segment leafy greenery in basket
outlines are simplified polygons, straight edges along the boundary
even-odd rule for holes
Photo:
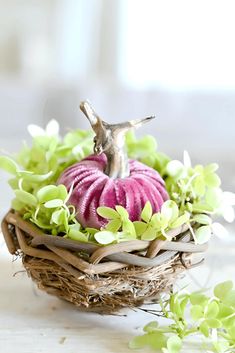
[[[129,158],[136,159],[157,170],[166,182],[166,186],[170,199],[164,203],[159,213],[153,214],[151,204],[147,202],[141,214],[141,221],[131,222],[127,211],[122,207],[117,205],[116,210],[106,207],[99,207],[97,211],[99,215],[109,220],[104,229],[83,228],[76,219],[76,210],[68,202],[72,188],[68,193],[64,185],[55,185],[59,175],[68,167],[92,153],[92,141],[93,135],[90,131],[76,130],[68,132],[64,138],[60,138],[58,122],[51,120],[45,130],[35,125],[29,125],[28,130],[32,138],[32,146],[24,144],[19,154],[13,157],[0,156],[0,167],[12,175],[9,183],[14,192],[15,196],[12,202],[12,208],[20,213],[24,219],[29,220],[48,234],[64,236],[76,240],[97,242],[103,245],[133,239],[152,240],[159,237],[167,237],[167,231],[188,223],[192,232],[195,242],[200,244],[208,241],[212,233],[223,235],[226,231],[220,223],[212,223],[212,216],[222,216],[230,223],[234,218],[234,211],[232,207],[235,203],[235,197],[233,193],[222,191],[220,187],[221,182],[219,177],[216,173],[218,165],[214,163],[204,167],[200,165],[192,166],[188,153],[184,152],[184,162],[173,160],[158,151],[156,140],[151,136],[145,136],[140,139],[136,138],[133,132],[128,133],[126,137],[126,146]],[[195,232],[190,225],[195,222],[200,225]]]

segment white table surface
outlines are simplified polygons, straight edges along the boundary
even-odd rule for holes
[[[48,295],[38,290],[23,270],[20,259],[13,261],[12,256],[8,254],[3,238],[0,235],[0,353],[26,353],[53,352],[80,353],[87,352],[118,353],[131,352],[128,348],[128,342],[133,336],[142,332],[140,328],[150,321],[154,320],[154,316],[138,311],[125,311],[126,316],[102,316],[98,314],[80,312],[70,304]],[[231,224],[228,228],[232,238],[228,243],[213,239],[207,254],[205,263],[200,267],[190,270],[185,278],[177,282],[176,288],[188,284],[190,289],[198,289],[202,287],[211,287],[220,281],[231,279],[235,282],[235,228]],[[7,176],[0,172],[0,184],[2,192],[0,199],[0,218],[7,211],[12,195],[6,185]],[[200,352],[200,345],[197,340],[188,343],[184,348],[183,352]],[[146,349],[139,352],[151,352]]]

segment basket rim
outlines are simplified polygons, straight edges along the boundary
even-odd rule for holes
[[[166,240],[156,239],[152,241],[140,240],[134,240],[103,246],[99,244],[81,242],[74,240],[46,234],[31,222],[25,220],[16,212],[10,210],[3,219],[1,224],[2,230],[9,252],[14,255],[19,249],[25,254],[29,256],[47,258],[57,262],[63,261],[85,273],[92,274],[98,274],[117,270],[128,266],[153,267],[159,266],[171,260],[180,253],[182,263],[186,268],[194,266],[191,262],[188,265],[184,259],[194,253],[202,253],[207,250],[208,244],[196,244],[192,242],[191,232],[188,225],[185,224],[175,229],[170,230],[167,235],[170,240]],[[89,256],[88,262],[82,257],[77,256],[74,252],[86,252]],[[10,231],[9,225],[14,226],[14,232]],[[43,245],[46,250],[41,250]],[[176,241],[171,239],[178,237]]]

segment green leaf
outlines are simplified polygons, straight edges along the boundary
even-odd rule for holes
[[[148,346],[152,348],[150,349],[157,350],[161,349],[166,346],[166,338],[164,334],[160,332],[154,331],[156,332],[151,332],[141,336],[138,336],[132,339],[129,343],[129,348],[132,349],[140,349]]]
[[[214,295],[218,298],[223,301],[232,289],[233,287],[233,282],[231,281],[224,281],[226,282],[219,283],[219,284],[215,286],[214,291]]]
[[[10,158],[6,156],[0,156],[0,169],[2,169],[11,174],[16,175],[17,173],[18,167],[15,161]]]
[[[151,348],[153,350],[157,350],[161,349],[166,346],[166,344],[167,340],[165,335],[161,332],[156,331],[148,334],[148,344]]]
[[[85,231],[89,234],[92,235],[96,234],[99,230],[98,230],[94,228],[87,227],[86,229],[85,227]]]
[[[97,211],[98,215],[99,215],[104,218],[109,219],[115,219],[119,218],[119,214],[113,209],[109,207],[103,206],[101,206],[97,208]]]
[[[170,298],[170,311],[176,315],[178,319],[182,318],[182,312],[180,302],[178,298],[178,297],[177,293],[173,294],[172,294]]]
[[[206,243],[210,239],[212,234],[211,227],[209,226],[201,226],[200,228],[196,229],[194,233],[195,233],[196,241],[198,244],[202,244]]]
[[[141,213],[141,219],[148,223],[150,220],[152,216],[152,207],[150,202],[148,201],[147,201]]]
[[[144,240],[148,240],[150,241],[155,239],[156,237],[156,231],[153,227],[149,226],[148,226],[145,232],[142,234],[141,239]]]
[[[220,205],[222,201],[222,190],[217,188],[209,188],[206,193],[205,199],[207,204],[213,208],[214,209],[215,209],[220,206]]]
[[[140,221],[137,221],[133,222],[135,228],[136,234],[138,237],[142,235],[146,230],[148,226],[146,223]]]
[[[68,193],[66,187],[62,184],[57,186],[58,194],[58,198],[64,201],[65,201],[68,195]]]
[[[205,182],[203,177],[201,176],[199,176],[195,178],[193,182],[193,189],[196,193],[197,195],[202,196],[205,194],[206,188]]]
[[[194,172],[197,174],[202,175],[204,174],[204,169],[202,165],[196,165],[194,168]]]
[[[59,192],[58,188],[54,185],[48,185],[38,190],[37,195],[38,200],[40,203],[44,203],[51,200],[56,199],[58,196]]]
[[[51,220],[52,222],[58,225],[63,225],[65,221],[66,217],[66,210],[62,209],[55,211],[52,213]]]
[[[202,202],[195,202],[193,205],[193,212],[197,212],[201,213],[206,212],[213,212],[214,208],[207,204]]]
[[[166,200],[162,206],[161,211],[161,216],[169,221],[169,220],[173,221],[176,220],[179,214],[178,206],[177,205],[174,201],[170,200],[167,201]]]
[[[13,179],[9,179],[8,182],[8,183],[13,190],[18,189],[19,187],[19,182],[18,178],[11,178]]]
[[[182,341],[179,336],[173,335],[175,336],[171,336],[167,341],[167,348],[169,352],[170,353],[176,353],[180,352],[182,345]]]
[[[42,175],[35,174],[29,171],[20,171],[22,172],[18,172],[19,177],[21,177],[25,180],[32,182],[42,182],[48,179],[53,175],[53,171],[51,171],[45,174],[40,174]]]
[[[18,198],[14,198],[11,202],[11,206],[14,210],[19,211],[20,211],[24,208],[25,204],[17,199]]]
[[[126,209],[123,207],[119,205],[115,206],[117,212],[120,216],[122,220],[123,221],[127,220],[129,217],[129,215]]]
[[[148,335],[144,334],[146,335],[138,336],[134,337],[129,343],[129,348],[132,349],[140,349],[146,347],[148,344]]]
[[[47,208],[55,208],[63,206],[63,201],[60,199],[55,199],[48,201],[43,205]]]
[[[232,290],[228,293],[227,294],[224,300],[226,304],[230,305],[231,307],[235,308],[235,290]]]
[[[165,174],[167,164],[169,163],[170,159],[167,155],[158,151],[154,153],[155,157],[155,162],[153,168],[159,172],[162,177],[164,173]]]
[[[160,229],[161,227],[161,218],[162,218],[160,213],[157,213],[153,214],[153,215],[149,223],[152,227],[156,229]]]
[[[168,218],[161,214],[160,215],[160,228],[161,232],[163,232],[164,233],[166,229],[167,228],[168,228],[170,221]]]
[[[206,225],[210,225],[212,222],[211,218],[208,216],[204,214],[198,214],[194,216],[193,219],[195,222]]]
[[[220,186],[221,185],[221,181],[218,175],[213,173],[205,175],[204,179],[207,186],[210,187],[214,187],[216,188]]]
[[[111,232],[116,233],[120,228],[122,224],[121,225],[121,220],[119,219],[114,219],[110,221],[105,227],[105,229]]]
[[[222,325],[221,321],[217,319],[213,318],[209,318],[211,319],[206,319],[205,321],[208,327],[211,328],[220,328]]]
[[[152,136],[145,136],[138,140],[137,140],[135,136],[132,132],[128,132],[126,136],[126,140],[127,146],[128,156],[134,159],[142,160],[142,159],[153,155],[154,154],[157,147],[156,139]]]
[[[180,309],[183,316],[187,305],[189,301],[189,296],[187,295],[186,297],[181,300],[180,305]]]
[[[54,230],[57,235],[57,229],[52,226],[53,225],[48,225],[47,221],[43,222],[43,220],[34,218],[35,217],[31,217],[30,220],[32,222],[38,226],[40,228],[44,230],[47,229],[45,230],[50,230],[52,233],[52,235]]]
[[[169,162],[166,167],[166,170],[169,175],[173,177],[182,177],[185,171],[185,169],[184,164],[177,160],[173,160]]]
[[[27,205],[32,206],[36,206],[37,202],[37,200],[35,196],[30,193],[27,192],[23,190],[15,190],[15,193],[17,200]]]
[[[202,318],[204,315],[203,309],[201,305],[194,305],[193,307],[192,305],[190,312],[192,319],[196,321]]]
[[[205,317],[210,319],[215,318],[216,318],[219,312],[219,305],[214,301],[213,301],[209,303],[206,309],[205,316]]]
[[[155,332],[159,327],[159,325],[157,321],[151,321],[153,322],[149,322],[148,324],[144,326],[143,331],[146,332],[150,333],[151,332]]]
[[[82,242],[87,242],[88,240],[88,236],[80,231],[80,226],[79,224],[75,224],[73,225],[69,225],[68,237],[71,239]]]
[[[129,220],[125,220],[123,223],[122,228],[123,232],[131,235],[135,238],[136,236],[135,228],[133,223]]]
[[[145,156],[140,159],[142,163],[154,169],[156,168],[154,168],[155,166],[156,158],[154,154],[146,156]]]
[[[206,320],[205,320],[200,324],[199,328],[200,332],[206,337],[209,337],[210,333],[210,327],[208,325]]]
[[[117,236],[116,234],[109,231],[98,231],[94,236],[95,240],[99,243],[104,245],[112,243],[117,240]]]
[[[221,320],[225,319],[225,318],[234,314],[234,310],[231,306],[227,305],[223,304],[225,303],[220,303],[219,306],[219,312],[217,318]]]
[[[174,221],[175,222],[170,223],[170,227],[172,228],[176,228],[179,227],[184,224],[188,222],[190,218],[190,213],[186,212],[185,213]]]
[[[189,298],[192,305],[205,305],[208,300],[209,300],[207,296],[199,292],[193,292],[194,293],[190,294],[190,297]]]
[[[219,167],[217,163],[212,163],[204,167],[204,175],[210,174],[215,172]]]
[[[234,324],[235,320],[235,315],[233,311],[233,315],[232,313],[231,317],[227,317],[222,319],[221,321],[223,326],[223,328],[227,329],[231,328]]]

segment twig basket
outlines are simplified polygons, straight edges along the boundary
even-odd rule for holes
[[[83,309],[99,312],[108,313],[114,312],[121,308],[139,306],[145,302],[154,302],[158,300],[159,294],[170,290],[177,277],[186,269],[196,265],[192,263],[192,254],[206,251],[207,245],[195,245],[191,240],[191,234],[186,224],[169,232],[172,241],[155,240],[151,241],[134,240],[106,246],[101,246],[89,243],[84,243],[57,236],[46,235],[41,230],[31,223],[24,220],[19,214],[9,211],[2,222],[2,231],[10,254],[22,255],[22,262],[28,274],[41,290],[66,300]]]

